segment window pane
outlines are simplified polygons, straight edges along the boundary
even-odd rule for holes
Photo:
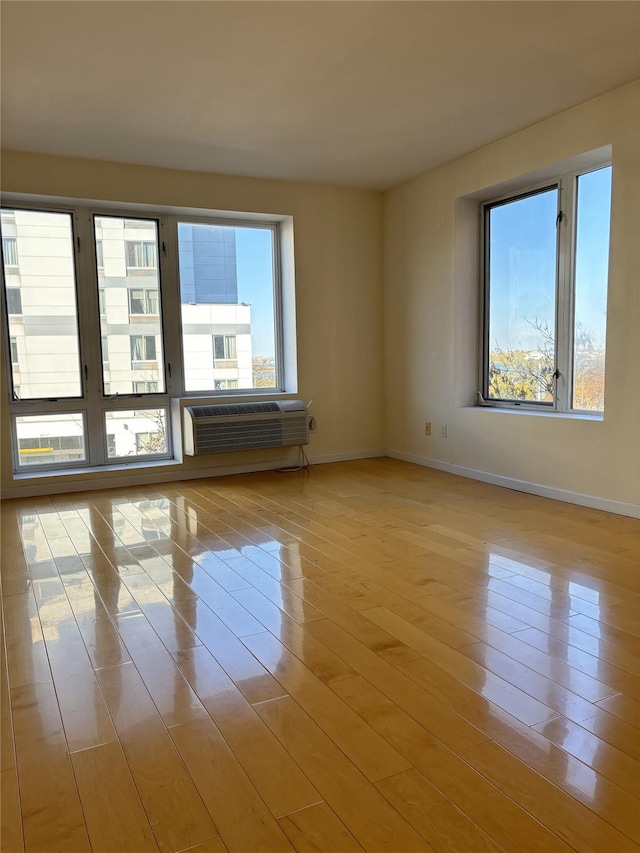
[[[6,267],[18,266],[18,262],[17,237],[4,237],[2,241],[2,246],[4,263]]]
[[[47,465],[65,463],[74,463],[85,460],[84,420],[81,413],[65,413],[54,415],[21,416],[16,418],[16,429],[18,444],[19,466],[28,466]]]
[[[20,288],[18,287],[7,287],[7,308],[9,315],[16,314],[22,314],[22,302]]]
[[[534,402],[553,402],[555,359],[555,316],[557,249],[556,220],[558,209],[558,193],[556,187],[526,197],[493,206],[488,209],[488,292],[489,306],[488,329],[488,367],[487,388],[488,398]]]
[[[575,274],[575,320],[573,361],[574,367],[572,404],[574,409],[600,411],[604,410],[604,377],[608,271],[611,195],[611,166],[579,176],[577,182],[576,241]]]
[[[157,258],[157,223],[153,220],[133,220],[97,215],[94,219],[96,240],[101,242],[103,264],[98,273],[98,284],[102,293],[100,313],[101,333],[108,349],[108,361],[103,346],[103,381],[109,385],[111,394],[130,394],[135,392],[136,383],[155,383],[159,392],[164,393],[165,387],[159,290],[160,285]],[[136,239],[128,239],[134,231]]]
[[[168,454],[166,427],[166,409],[146,409],[148,410],[114,411],[105,413],[108,458],[113,458]]]
[[[273,233],[271,228],[253,228],[180,222],[178,226],[179,261],[185,385],[187,391],[215,390],[223,380],[237,383],[237,388],[276,387],[276,348],[273,263]]]
[[[18,263],[9,265],[5,254],[5,282],[9,312],[9,334],[18,341],[19,360],[13,363],[13,384],[21,387],[21,399],[82,397],[78,332],[72,222],[70,214],[33,211],[2,210],[2,229],[12,229],[15,235],[15,253],[8,258]]]

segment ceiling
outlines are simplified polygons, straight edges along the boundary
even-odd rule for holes
[[[270,2],[188,2],[75,2],[4,0],[2,7],[2,143],[8,148],[224,173],[384,189],[634,79],[640,77],[640,2],[561,2],[400,2]]]

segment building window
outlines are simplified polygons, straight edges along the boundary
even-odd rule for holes
[[[238,388],[238,380],[224,379],[222,380],[214,380],[214,390],[233,390]]]
[[[2,244],[3,258],[5,267],[18,267],[19,265],[18,257],[17,238],[13,237],[4,237],[2,240]]]
[[[19,287],[7,287],[6,291],[7,301],[7,310],[9,315],[20,315],[23,313],[22,308],[22,304],[21,291]]]
[[[131,361],[133,366],[137,362],[143,362],[156,361],[156,343],[155,336],[147,335],[131,335],[130,340]]]
[[[158,315],[158,293],[157,289],[131,289],[128,291],[129,305],[129,315]]]
[[[101,316],[106,316],[106,302],[105,289],[100,287],[98,291],[99,307],[99,312]]]
[[[215,335],[213,338],[213,343],[214,361],[216,366],[235,366],[237,362],[237,358],[236,337],[228,335]],[[220,362],[232,362],[234,365],[223,364],[221,365]]]
[[[158,381],[143,380],[145,381],[134,381],[133,386],[133,390],[135,394],[158,393]]]
[[[157,266],[157,258],[156,243],[152,241],[126,241],[126,263],[128,268],[134,268],[155,269]]]
[[[95,244],[96,252],[96,257],[97,265],[98,269],[102,269],[104,266],[103,245],[102,240],[96,240],[96,246]]]
[[[567,174],[540,187],[484,204],[484,289],[485,321],[483,347],[483,394],[485,401],[495,405],[540,407],[558,411],[602,412],[604,407],[604,363],[611,192],[611,166],[607,166],[585,172]]]
[[[18,350],[18,343],[16,337],[10,338],[11,361],[12,365],[18,365],[19,361]]]

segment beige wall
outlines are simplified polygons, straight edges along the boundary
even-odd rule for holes
[[[640,81],[557,116],[406,183],[384,195],[384,223],[381,194],[300,183],[241,178],[5,151],[2,162],[4,191],[137,203],[293,215],[295,226],[295,247],[299,397],[312,402],[318,426],[308,451],[317,460],[374,454],[385,446],[392,455],[557,496],[593,496],[592,504],[627,512],[640,502],[640,318]],[[614,167],[606,377],[606,413],[603,421],[482,409],[472,406],[476,386],[478,287],[475,205],[461,198],[606,145],[612,145]],[[170,476],[194,474],[204,466],[270,465],[274,455],[251,453],[188,460]],[[2,413],[2,487],[12,486],[6,405]],[[130,471],[100,474],[101,483],[130,482]],[[50,477],[40,484],[44,492],[61,481]],[[433,422],[433,436],[424,437],[424,420]],[[150,477],[161,479],[170,472],[157,468]],[[448,438],[439,438],[442,423],[447,423]],[[380,273],[384,249],[384,292]]]
[[[380,453],[383,447],[383,369],[381,254],[382,197],[379,193],[299,183],[252,179],[7,151],[2,155],[2,186],[4,193],[24,193],[119,202],[292,215],[294,226],[297,328],[298,396],[305,401],[313,400],[312,412],[318,425],[307,451],[316,460]],[[187,475],[208,466],[249,465],[282,458],[283,451],[231,455],[188,458],[178,472],[158,468],[151,474],[156,480],[162,476]],[[2,490],[15,486],[12,479],[7,405],[2,405]],[[99,479],[116,484],[130,479],[131,472],[102,472]],[[39,481],[43,490],[61,482],[61,477]],[[6,371],[2,365],[2,401],[6,400]],[[136,471],[136,479],[144,481],[144,472]],[[74,484],[87,476],[73,475]]]
[[[424,461],[462,473],[479,472],[541,486],[540,493],[572,492],[621,503],[619,510],[627,511],[640,502],[640,330],[639,307],[640,281],[640,82],[636,82],[543,122],[399,186],[385,195],[385,280],[384,305],[386,373],[386,439],[389,452],[411,460]],[[476,408],[471,403],[476,389],[478,285],[476,233],[468,203],[457,199],[611,143],[613,152],[613,194],[607,337],[605,420],[600,421]],[[433,421],[433,437],[424,436],[424,420]],[[439,437],[442,423],[447,423],[448,438]]]

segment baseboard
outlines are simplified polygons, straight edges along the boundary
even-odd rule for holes
[[[635,518],[640,518],[640,505],[628,502],[620,501],[547,486],[543,484],[521,480],[430,458],[391,449],[387,449],[384,455],[394,458],[413,463],[424,467],[428,467],[506,488],[556,500]]]
[[[386,454],[384,449],[373,449],[371,450],[362,450],[339,453],[312,455],[308,454],[309,462],[313,465],[356,460],[363,459],[384,457]]]

